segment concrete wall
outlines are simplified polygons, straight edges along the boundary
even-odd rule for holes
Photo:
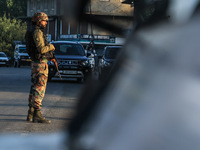
[[[59,35],[74,34],[91,34],[91,28],[90,23],[80,23],[75,20],[73,21],[69,21],[67,15],[72,15],[72,18],[75,13],[76,7],[79,0],[72,0],[74,1],[68,0],[27,0],[27,17],[31,17],[33,16],[35,12],[45,12],[49,17],[49,21],[47,33],[52,35],[51,36],[52,40],[56,40]],[[130,7],[130,5],[126,5],[121,3],[122,0],[91,0],[91,13],[97,17],[103,18],[108,22],[112,24],[116,24],[121,26],[121,27],[129,29],[132,24],[133,21],[131,17],[133,16],[133,7]],[[93,26],[93,33],[95,34],[106,35],[111,35],[113,34],[108,31],[106,31],[100,28]],[[90,14],[90,4],[88,4],[88,8],[86,13]],[[70,8],[71,6],[71,10],[69,10]],[[65,11],[68,10],[70,11]]]
[[[27,15],[28,17],[32,17],[33,16],[35,12],[44,12],[49,16],[53,16],[57,15],[58,11],[57,13],[58,9],[57,11],[57,6],[60,1],[61,0],[27,0]]]
[[[117,16],[133,16],[133,7],[130,7],[130,5],[126,5],[121,3],[123,1],[121,0],[92,0],[91,5],[91,10],[92,14],[104,15]]]

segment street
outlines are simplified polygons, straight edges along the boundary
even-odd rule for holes
[[[47,83],[47,88],[45,97],[43,101],[43,106],[42,113],[46,118],[51,120],[51,124],[47,124],[31,123],[27,122],[26,119],[28,108],[28,97],[31,83],[30,78],[31,69],[27,65],[27,67],[16,68],[10,67],[0,67],[0,133],[19,133],[23,134],[36,133],[45,133],[58,132],[62,131],[66,129],[68,124],[72,118],[75,112],[75,108],[78,100],[77,99],[80,92],[84,85],[72,80],[67,80],[63,79],[62,81],[58,79],[52,81]]]

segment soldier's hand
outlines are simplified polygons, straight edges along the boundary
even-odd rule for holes
[[[49,60],[52,61],[55,65],[57,63],[54,57],[53,59]]]
[[[50,45],[53,47],[53,51],[55,51],[55,48],[53,44]]]

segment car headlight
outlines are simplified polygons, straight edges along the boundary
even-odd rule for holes
[[[85,66],[88,65],[88,60],[84,61],[82,61],[81,64]]]
[[[110,66],[110,63],[105,61],[104,62],[105,67],[106,66]]]

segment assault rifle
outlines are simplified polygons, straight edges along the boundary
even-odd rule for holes
[[[55,56],[54,52],[53,51],[49,53],[52,53],[49,55],[53,56],[51,58],[55,60],[54,64],[57,71],[60,79],[62,80],[58,67],[58,61],[56,57]],[[45,43],[45,45],[51,44],[47,41],[47,35],[44,35]]]
[[[60,79],[62,80],[58,67],[58,61],[56,57],[55,56],[54,51],[53,54],[53,59],[55,59],[55,60],[54,64],[56,68]]]

